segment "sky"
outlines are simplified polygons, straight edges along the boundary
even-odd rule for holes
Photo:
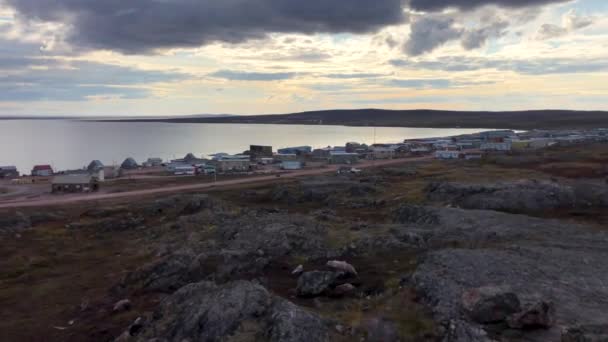
[[[54,115],[107,116],[221,114],[273,114],[325,109],[371,108],[404,109],[495,110],[553,109],[608,110],[608,0],[594,0],[258,0],[0,0],[0,116]]]

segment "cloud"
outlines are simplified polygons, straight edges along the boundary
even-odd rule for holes
[[[451,40],[460,38],[463,33],[463,29],[455,26],[455,19],[444,15],[425,15],[416,17],[411,24],[411,30],[409,39],[404,46],[404,51],[411,56],[417,56],[429,52]]]
[[[145,53],[160,49],[183,47],[196,47],[213,42],[237,43],[252,39],[265,37],[267,33],[363,33],[374,32],[386,26],[404,22],[407,18],[404,12],[404,0],[351,0],[347,2],[320,0],[297,1],[287,0],[176,0],[172,1],[158,0],[110,0],[98,1],[64,0],[43,1],[37,0],[3,0],[23,18],[30,20],[63,23],[70,28],[67,39],[72,45],[90,48],[115,50],[127,53]]]
[[[323,77],[335,79],[357,79],[374,78],[386,76],[385,74],[373,73],[335,73],[331,74],[327,74],[323,75]]]
[[[34,45],[12,41],[0,38],[0,69],[3,73],[0,77],[0,101],[80,101],[92,97],[110,96],[116,98],[139,98],[153,96],[148,87],[153,84],[178,81],[191,78],[191,75],[173,71],[142,70],[130,67],[93,62],[64,60],[39,54]]]
[[[269,73],[263,72],[251,72],[228,70],[220,70],[208,75],[212,77],[220,78],[232,81],[272,81],[285,80],[290,79],[296,76],[296,73],[288,72]]]
[[[497,18],[497,22],[493,22],[486,26],[479,28],[467,31],[465,31],[462,37],[461,43],[464,49],[469,50],[476,49],[481,47],[492,37],[499,37],[505,34],[507,29],[509,25],[509,22],[498,19]]]
[[[446,79],[395,79],[387,82],[388,87],[389,86],[403,88],[427,89],[431,88],[440,89],[449,88],[451,84],[451,81]]]
[[[593,24],[593,18],[589,17],[579,16],[574,9],[573,9],[564,14],[561,25],[549,24],[543,24],[539,29],[537,33],[537,40],[547,40],[556,38],[564,36],[577,30],[585,28]]]
[[[442,57],[441,61],[414,61],[399,59],[389,61],[390,64],[397,67],[406,67],[414,69],[420,69],[446,71],[450,72],[473,71],[489,69],[493,69],[501,71],[512,71],[520,74],[529,75],[561,74],[582,73],[605,71],[608,70],[608,61],[604,59],[586,59],[552,58],[542,58],[530,60],[498,59],[454,56],[450,57]]]
[[[503,7],[515,8],[522,7],[527,7],[550,4],[551,3],[557,3],[571,1],[569,0],[411,0],[410,5],[413,9],[421,11],[440,11],[449,8],[456,8],[464,10],[467,10],[487,5],[495,5]]]

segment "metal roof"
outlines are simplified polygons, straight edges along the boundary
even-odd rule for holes
[[[53,179],[52,184],[88,184],[92,181],[92,176],[87,174],[80,174],[78,175],[69,175],[55,176]]]

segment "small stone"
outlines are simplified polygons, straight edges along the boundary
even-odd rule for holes
[[[303,265],[298,265],[291,273],[292,275],[296,275],[296,276],[301,274],[301,272],[302,274],[304,269]]]
[[[113,308],[113,312],[117,313],[118,312],[122,312],[130,310],[132,306],[131,302],[127,299],[123,299],[115,303],[115,304]]]

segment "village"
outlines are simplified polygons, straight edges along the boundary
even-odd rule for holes
[[[189,182],[215,182],[219,179],[231,179],[261,175],[273,175],[277,177],[302,170],[323,170],[333,165],[337,173],[356,173],[362,171],[356,167],[360,163],[373,165],[374,161],[425,157],[441,160],[480,160],[491,155],[509,155],[523,151],[540,149],[556,145],[560,146],[596,142],[608,141],[608,129],[554,131],[538,130],[519,132],[511,130],[496,130],[457,136],[420,139],[407,139],[399,143],[375,144],[367,145],[349,141],[346,145],[312,149],[311,145],[275,149],[271,146],[250,145],[249,149],[240,154],[217,153],[212,155],[199,157],[190,152],[181,159],[168,160],[152,157],[140,163],[130,156],[119,165],[105,165],[101,160],[93,160],[84,169],[58,171],[48,164],[35,165],[29,174],[23,174],[14,166],[0,166],[0,184],[4,190],[0,194],[0,201],[24,200],[50,194],[55,195],[104,191],[109,192],[119,192],[131,189],[135,183],[141,186],[163,187],[163,181],[189,177]]]

